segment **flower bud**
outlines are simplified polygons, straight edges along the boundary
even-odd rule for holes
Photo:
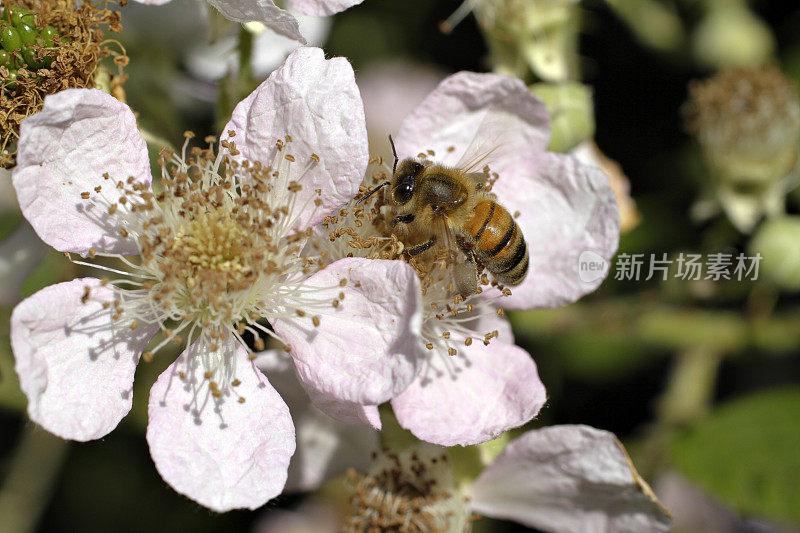
[[[575,82],[557,83],[538,83],[531,86],[531,92],[543,100],[547,106],[551,122],[551,137],[548,150],[559,152],[568,152],[584,141],[593,137],[595,129],[593,101],[591,90],[586,86]]]
[[[695,58],[702,65],[713,68],[726,68],[759,65],[770,57],[775,47],[775,40],[767,24],[756,16],[745,4],[738,1],[725,0],[716,2],[696,28],[692,37],[692,51]]]
[[[776,217],[766,221],[760,226],[749,244],[749,254],[754,257],[758,252],[762,257],[760,268],[762,277],[782,289],[789,291],[800,291],[800,236],[800,216],[793,215]]]
[[[519,77],[524,74],[524,65],[531,69],[537,77],[549,81],[567,80],[573,67],[571,63],[576,56],[578,27],[577,14],[577,0],[476,0],[473,8],[479,23],[484,30],[492,55],[496,72]]]

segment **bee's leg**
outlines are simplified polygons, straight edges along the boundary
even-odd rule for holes
[[[477,281],[478,271],[472,248],[468,242],[460,235],[456,235],[455,241],[466,257],[466,261],[455,264],[453,268],[453,277],[458,294],[465,298],[477,292]]]
[[[478,285],[477,281],[478,273],[476,263],[472,258],[472,254],[470,253],[467,261],[454,265],[453,270],[453,278],[457,292],[465,299],[470,295],[476,293]]]
[[[467,261],[473,261],[472,245],[460,235],[456,233],[455,237],[455,241],[459,248],[465,255],[467,257]]]
[[[394,218],[391,222],[391,226],[394,227],[399,223],[409,223],[413,221],[415,217],[413,213],[409,213],[404,215],[400,215]]]
[[[436,236],[434,235],[426,242],[418,245],[412,246],[406,249],[406,252],[411,256],[419,255],[432,247],[436,240]]]

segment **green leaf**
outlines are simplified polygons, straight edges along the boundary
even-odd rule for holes
[[[722,502],[746,515],[755,515],[781,522],[800,524],[800,423],[800,386],[752,394],[726,403],[716,409],[705,422],[677,436],[670,445],[671,458],[683,473]]]

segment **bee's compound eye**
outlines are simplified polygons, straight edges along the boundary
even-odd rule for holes
[[[393,192],[393,195],[396,202],[400,204],[404,204],[410,201],[413,194],[415,179],[415,174],[408,174],[399,178],[398,182]]]

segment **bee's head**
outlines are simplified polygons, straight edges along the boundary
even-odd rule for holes
[[[418,175],[425,168],[423,164],[411,158],[407,158],[401,162],[395,171],[391,183],[391,195],[393,202],[399,205],[403,205],[409,202],[413,196]]]

